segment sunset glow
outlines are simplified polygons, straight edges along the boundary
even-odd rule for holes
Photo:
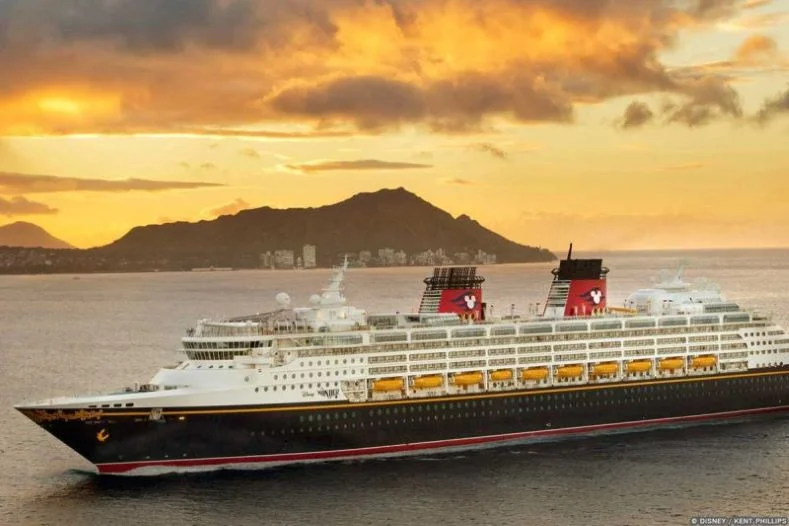
[[[591,0],[511,0],[265,1],[152,2],[145,6],[130,0],[83,3],[71,0],[0,1],[0,69],[10,72],[0,89],[0,212],[8,221],[27,220],[80,247],[105,245],[139,224],[215,218],[214,211],[249,206],[299,207],[329,204],[363,191],[402,186],[455,215],[464,213],[514,241],[555,248],[571,239],[588,249],[681,248],[789,246],[789,198],[787,133],[789,118],[789,11],[782,1],[717,0],[602,2]]]

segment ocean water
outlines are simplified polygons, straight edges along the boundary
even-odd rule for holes
[[[0,524],[157,524],[373,524],[584,524],[690,524],[693,516],[789,516],[789,418],[634,433],[471,451],[459,454],[306,465],[247,472],[225,472],[145,478],[105,478],[94,475],[89,464],[11,408],[14,403],[52,396],[111,390],[150,378],[160,366],[175,362],[179,336],[199,318],[248,314],[273,309],[275,293],[286,291],[300,305],[325,284],[329,270],[26,276],[0,276]],[[727,298],[766,313],[785,326],[789,324],[789,250],[614,253],[602,254],[609,269],[609,305],[620,304],[629,291],[650,285],[661,269],[673,269],[682,260],[690,282],[703,277],[719,284]],[[346,279],[346,294],[351,304],[373,311],[412,311],[417,305],[429,268],[351,270]],[[545,302],[553,264],[482,266],[479,271],[487,278],[484,295],[496,314],[525,314],[535,302]]]

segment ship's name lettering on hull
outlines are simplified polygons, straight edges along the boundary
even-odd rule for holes
[[[318,391],[318,395],[330,399],[338,399],[340,390],[338,389],[321,389],[319,390]]]

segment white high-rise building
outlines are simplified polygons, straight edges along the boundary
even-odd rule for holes
[[[307,244],[303,246],[303,268],[314,268],[317,266],[316,257],[316,246]]]

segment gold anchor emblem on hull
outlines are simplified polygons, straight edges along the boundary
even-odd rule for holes
[[[107,429],[102,428],[96,435],[97,440],[100,442],[105,442],[110,436],[110,434],[105,430]]]

